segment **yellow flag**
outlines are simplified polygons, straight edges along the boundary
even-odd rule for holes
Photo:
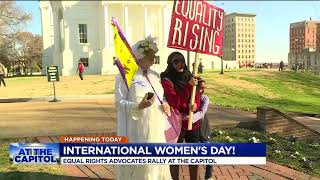
[[[112,25],[114,32],[114,45],[117,58],[116,62],[115,62],[128,88],[128,90],[131,85],[133,80],[133,78],[138,69],[138,67],[131,49],[127,42],[127,41],[116,21],[113,17],[112,19]]]

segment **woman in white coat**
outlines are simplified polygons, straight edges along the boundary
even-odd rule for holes
[[[116,75],[115,90],[115,98],[117,113],[117,135],[122,136],[127,136],[130,143],[166,143],[166,140],[164,132],[166,128],[166,117],[165,112],[169,113],[170,109],[169,105],[166,103],[161,104],[155,94],[150,98],[148,98],[148,92],[154,92],[146,77],[148,77],[158,96],[162,102],[163,94],[163,90],[158,73],[150,69],[154,62],[155,56],[158,50],[157,46],[153,38],[149,37],[144,40],[139,41],[134,45],[132,49],[141,65],[138,70],[133,79],[129,92],[120,74]],[[117,179],[122,180],[166,180],[171,179],[170,171],[168,165],[121,165],[117,167]]]

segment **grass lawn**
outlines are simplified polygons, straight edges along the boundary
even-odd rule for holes
[[[66,76],[60,77],[60,81],[55,83],[57,96],[66,96],[89,95],[113,94],[114,88],[114,76],[87,75],[85,75],[83,81],[80,80],[78,76]],[[36,97],[53,96],[53,83],[49,83],[46,76],[35,76],[31,77],[21,77],[7,78],[5,79],[7,86],[6,88],[0,87],[0,98],[25,98]]]
[[[18,142],[27,143],[36,142],[34,138],[20,138],[18,139],[0,139],[0,179],[57,179],[58,175],[63,175],[63,171],[61,166],[57,165],[12,165],[9,159],[9,144],[14,142]]]
[[[219,130],[213,130],[211,141],[216,142],[253,142],[254,137],[258,141],[267,143],[267,160],[300,171],[304,172],[311,175],[320,177],[320,144],[301,140],[295,140],[295,138],[285,138],[278,136],[274,134],[267,134],[246,129],[234,128],[233,129]]]
[[[292,111],[293,112],[299,112],[320,114],[320,76],[313,75],[309,73],[304,73],[302,72],[296,73],[289,71],[285,72],[281,72],[273,70],[252,70],[250,71],[233,71],[227,72],[223,75],[220,75],[219,72],[207,72],[202,75],[206,81],[208,86],[207,92],[212,102],[220,105],[250,110],[256,110],[256,106],[268,106],[276,108],[286,112]]]

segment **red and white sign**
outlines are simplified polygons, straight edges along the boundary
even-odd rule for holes
[[[218,56],[222,56],[222,49],[224,26],[224,10],[220,8],[214,6],[205,1],[190,1],[176,0],[174,4],[169,35],[167,47],[186,50],[200,53],[213,55]]]

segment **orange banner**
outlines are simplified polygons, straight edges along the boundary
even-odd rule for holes
[[[105,143],[128,143],[128,138],[124,136],[61,136],[59,139],[61,143],[98,143],[96,144]]]

